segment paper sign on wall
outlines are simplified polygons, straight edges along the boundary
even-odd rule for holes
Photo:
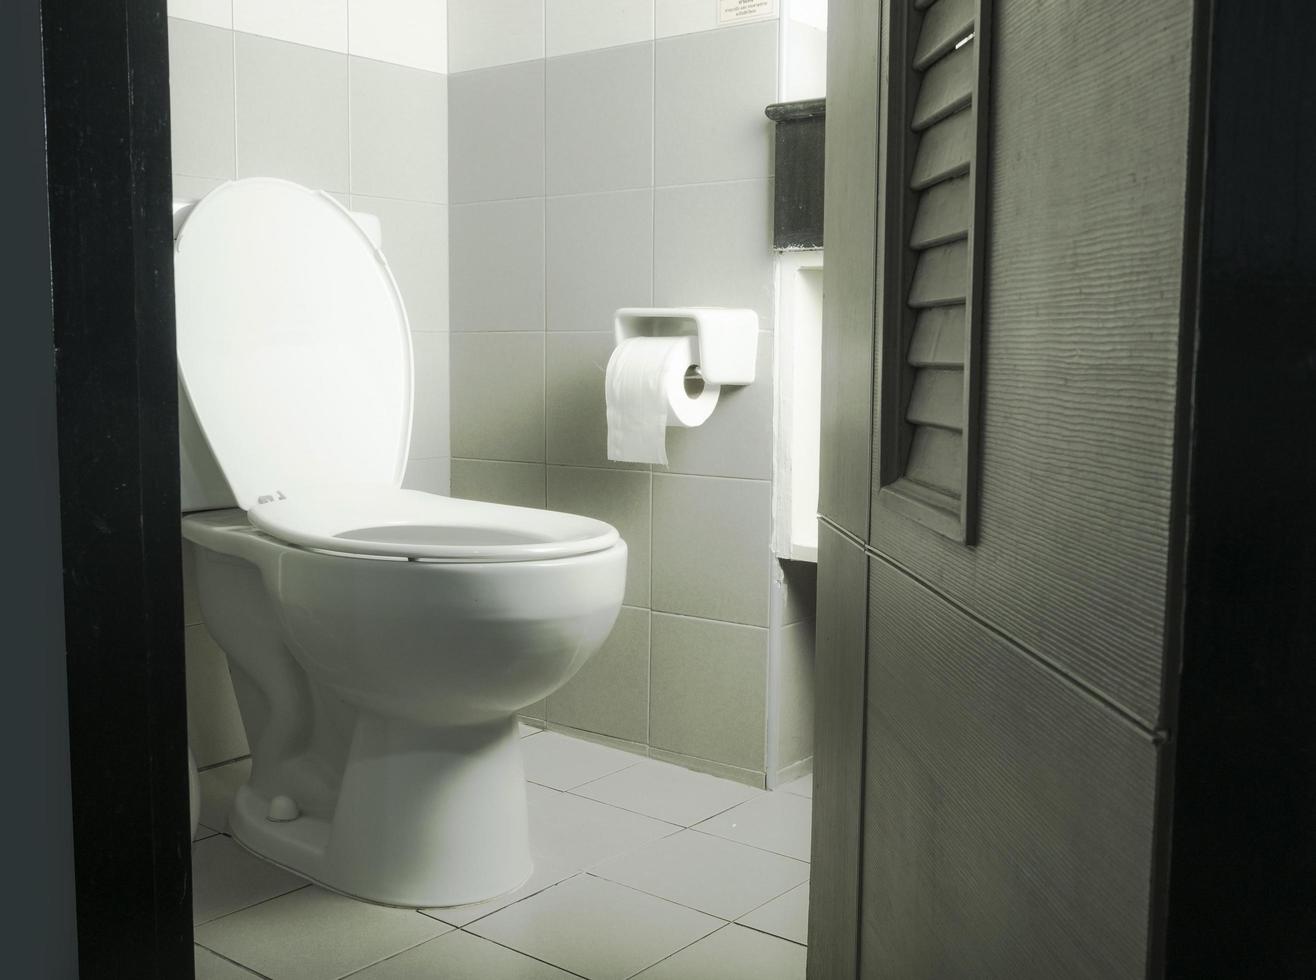
[[[718,23],[723,24],[735,23],[761,19],[777,15],[777,0],[718,0],[719,6]]]

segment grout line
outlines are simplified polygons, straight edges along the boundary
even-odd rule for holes
[[[277,895],[270,896],[219,916],[209,919],[202,923],[194,923],[193,929],[206,927],[230,917],[241,914],[284,897],[300,892],[313,887],[323,887],[306,879],[304,884]],[[283,866],[249,851],[244,846],[243,851],[274,867],[287,871]],[[239,842],[233,842],[241,847]],[[291,875],[296,873],[288,871]]]
[[[247,760],[251,758],[250,752],[246,754],[206,765],[197,767],[198,775]],[[204,623],[192,624],[189,628],[196,626],[204,626]]]
[[[264,980],[271,980],[268,976],[253,969],[253,968],[219,952],[194,940],[193,946],[198,946],[220,959],[230,963],[240,968],[240,969]]]

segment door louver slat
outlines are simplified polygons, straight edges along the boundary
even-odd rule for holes
[[[913,367],[963,367],[965,356],[965,307],[960,305],[923,309],[917,316],[909,350],[908,361]]]
[[[911,128],[918,132],[969,104],[972,98],[974,77],[974,42],[970,41],[935,63],[924,73],[911,122]]]
[[[925,191],[920,197],[910,244],[913,249],[925,249],[967,237],[971,213],[971,199],[969,177],[963,176],[936,185]]]
[[[915,70],[924,70],[934,61],[951,51],[957,43],[972,33],[974,21],[974,0],[936,0],[925,15],[918,43],[914,55],[912,65]]]
[[[960,435],[954,432],[933,427],[921,427],[915,431],[908,467],[905,474],[907,478],[958,499],[960,493],[961,457]]]
[[[965,242],[961,241],[925,250],[919,255],[913,281],[908,298],[908,305],[914,309],[965,302],[967,290],[967,248]]]
[[[920,426],[932,426],[960,433],[963,428],[963,372],[958,368],[924,368],[917,372],[912,391],[907,416],[908,421]]]
[[[974,135],[972,125],[972,113],[963,110],[937,123],[922,133],[911,173],[910,186],[912,190],[920,190],[945,179],[968,172],[973,149]]]

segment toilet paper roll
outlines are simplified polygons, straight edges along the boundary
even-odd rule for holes
[[[636,337],[625,340],[614,349],[607,366],[605,395],[608,427],[608,458],[612,460],[664,464],[668,462],[665,443],[667,426],[693,427],[702,424],[713,411],[719,396],[719,385],[704,382],[696,373],[696,337]]]

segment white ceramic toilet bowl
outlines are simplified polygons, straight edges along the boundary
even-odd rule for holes
[[[523,774],[515,714],[561,687],[603,643],[621,608],[627,549],[610,526],[587,518],[389,490],[412,496],[429,522],[382,524],[385,555],[367,555],[359,533],[349,554],[309,549],[272,537],[235,509],[185,517],[183,534],[196,545],[198,591],[207,626],[228,655],[252,753],[253,770],[229,817],[233,835],[252,851],[338,891],[384,904],[418,907],[453,905],[484,900],[518,887],[531,874]],[[502,549],[498,560],[399,556],[409,535],[419,540],[416,549]],[[568,553],[534,558],[534,547]],[[440,523],[444,510],[456,512],[456,521]],[[473,516],[492,532],[486,543]]]

